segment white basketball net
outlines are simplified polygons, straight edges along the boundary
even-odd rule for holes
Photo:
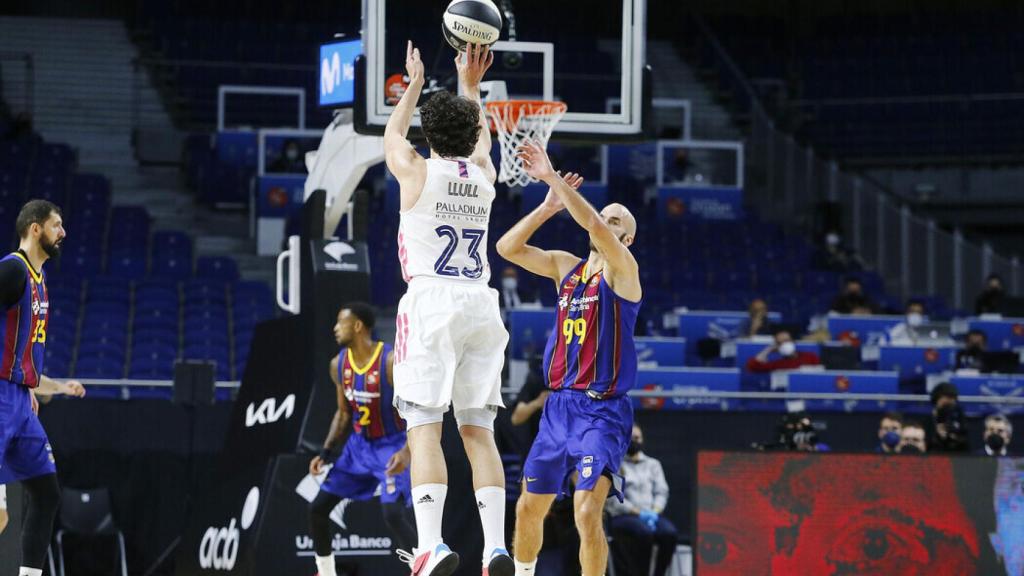
[[[524,186],[537,181],[530,177],[516,154],[517,148],[527,139],[539,142],[545,149],[555,126],[566,112],[568,106],[563,102],[511,100],[487,102],[486,106],[491,124],[497,132],[500,144],[501,162],[498,180],[511,186]]]

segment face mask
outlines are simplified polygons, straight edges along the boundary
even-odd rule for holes
[[[833,233],[831,233],[826,236],[826,242],[829,246],[834,247],[839,245],[840,239],[838,235]]]
[[[921,454],[922,452],[917,446],[909,444],[903,446],[900,450],[900,454]]]
[[[779,353],[784,356],[791,356],[795,354],[796,350],[796,345],[792,342],[788,341],[783,343],[779,347]]]
[[[503,277],[502,280],[502,285],[503,289],[508,290],[513,290],[513,291],[517,289],[517,278],[513,277]]]
[[[895,448],[899,444],[900,438],[900,433],[893,431],[888,431],[883,435],[882,439],[882,443],[890,448]]]
[[[907,316],[907,324],[912,327],[918,327],[922,325],[924,321],[923,315],[916,313],[909,313]]]
[[[627,449],[627,454],[630,456],[634,456],[641,451],[643,444],[632,439]]]
[[[1004,448],[1005,444],[1005,439],[1000,435],[996,434],[993,434],[986,436],[985,441],[986,445],[994,452],[998,453]]]

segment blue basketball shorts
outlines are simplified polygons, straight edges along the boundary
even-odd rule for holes
[[[38,418],[31,410],[30,390],[22,385],[0,379],[0,484],[4,484],[54,473],[56,472],[55,461],[49,441]]]
[[[320,489],[338,497],[359,500],[368,500],[373,498],[379,485],[381,503],[392,503],[404,500],[407,505],[411,505],[411,480],[408,468],[397,476],[389,477],[385,474],[387,463],[391,456],[403,448],[406,442],[405,432],[367,441],[362,435],[353,433],[348,439],[341,455],[330,471]]]
[[[612,482],[611,493],[621,500],[623,484],[619,470],[630,441],[633,421],[633,411],[630,399],[623,397],[600,400],[590,398],[583,391],[561,390],[550,394],[544,406],[539,431],[524,465],[524,477],[527,492],[538,494],[555,494],[560,498],[571,493],[572,476],[576,474],[575,490],[593,490],[600,476],[607,476]]]

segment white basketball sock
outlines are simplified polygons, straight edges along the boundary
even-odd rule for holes
[[[22,566],[19,570],[18,576],[42,576],[43,572],[42,569],[30,568]]]
[[[505,525],[505,489],[497,486],[488,486],[476,490],[475,495],[482,525],[484,538],[483,563],[487,564],[493,551],[497,548],[506,548],[504,529]]]
[[[534,576],[537,560],[529,562],[522,562],[518,560],[514,560],[515,570],[515,576]]]
[[[444,484],[423,484],[412,488],[412,496],[418,536],[418,551],[429,550],[438,543],[442,542],[442,525],[444,506],[448,486]]]
[[[337,576],[334,556],[332,554],[327,556],[316,556],[315,559],[318,571],[318,576]]]

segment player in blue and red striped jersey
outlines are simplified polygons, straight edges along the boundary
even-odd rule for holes
[[[544,371],[548,387],[553,391],[545,403],[539,432],[524,465],[524,490],[518,502],[514,544],[516,576],[533,575],[543,538],[543,520],[556,497],[569,494],[573,482],[576,525],[580,536],[580,559],[583,576],[605,575],[608,551],[602,523],[602,512],[609,493],[622,497],[618,471],[629,444],[633,420],[632,406],[624,394],[636,385],[637,362],[633,334],[642,296],[638,265],[629,250],[636,233],[636,221],[624,205],[610,204],[599,213],[576,191],[583,179],[572,173],[564,179],[555,172],[544,149],[536,142],[526,142],[517,152],[529,175],[551,186],[544,203],[519,222],[496,245],[502,257],[554,282],[559,294],[557,320],[545,350]],[[590,255],[584,259],[563,251],[543,250],[527,244],[537,228],[564,208],[590,234]]]
[[[42,266],[50,258],[58,256],[65,236],[61,212],[57,206],[45,200],[31,200],[23,206],[16,220],[16,229],[20,240],[18,251],[0,259],[0,394],[0,485],[20,480],[29,497],[29,505],[23,527],[20,576],[40,576],[51,534],[60,494],[51,446],[37,416],[33,393],[84,396],[85,390],[78,381],[59,382],[42,374],[49,315],[49,300]]]
[[[338,406],[322,450],[310,463],[310,474],[319,475],[325,464],[335,462],[310,507],[311,532],[320,576],[336,576],[329,526],[329,515],[342,499],[366,500],[372,498],[379,487],[384,518],[399,548],[409,548],[415,543],[415,531],[406,507],[411,505],[411,485],[408,467],[410,457],[406,437],[406,425],[393,405],[393,346],[372,339],[371,332],[375,323],[375,313],[368,304],[351,303],[340,309],[334,329],[335,338],[341,350],[331,362],[330,375],[336,386]],[[341,455],[334,461],[338,449],[343,447]]]

